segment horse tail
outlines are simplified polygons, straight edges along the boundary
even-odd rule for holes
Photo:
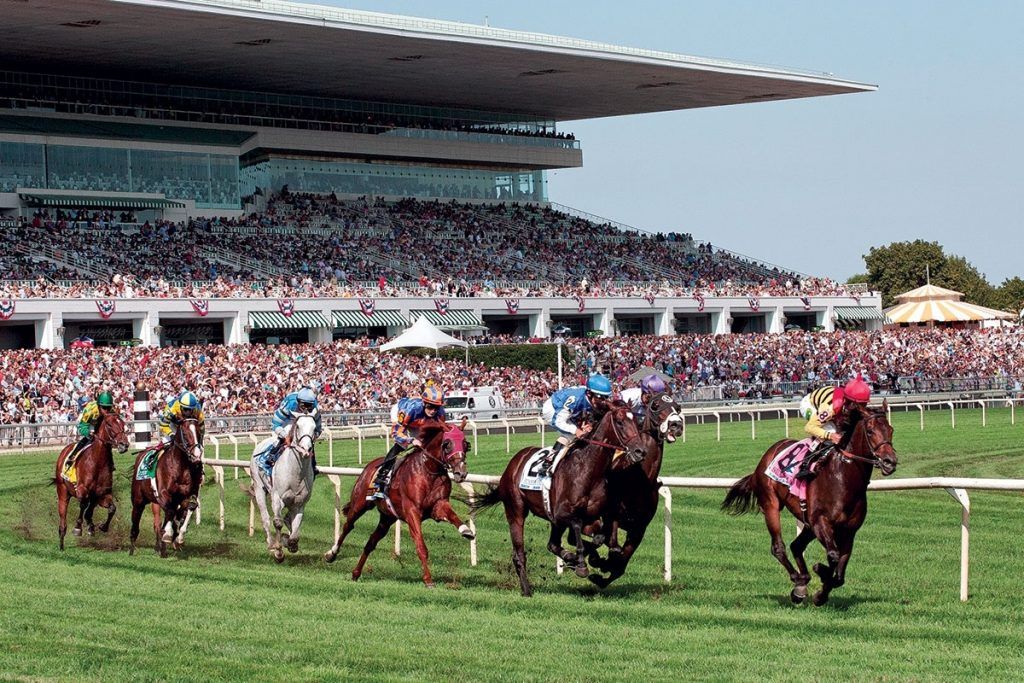
[[[469,508],[472,515],[492,507],[502,502],[499,486],[495,485],[489,485],[482,495],[474,493],[472,496],[455,494],[457,499],[465,503]]]
[[[755,499],[755,474],[751,474],[737,481],[729,490],[725,498],[720,507],[721,511],[731,515],[741,515],[747,513],[757,506]]]
[[[49,485],[56,486],[57,486],[58,482],[58,477],[55,476],[49,479]]]

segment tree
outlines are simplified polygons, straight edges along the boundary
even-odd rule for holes
[[[860,273],[850,276],[846,283],[849,284],[870,284],[870,277],[868,273]]]
[[[963,257],[955,256],[948,256],[937,273],[933,272],[932,280],[935,284],[964,293],[964,300],[973,303],[989,307],[999,307],[1000,302],[997,296],[996,291],[980,272]]]
[[[1005,280],[996,291],[999,296],[1001,305],[1000,308],[1018,313],[1024,308],[1024,280],[1020,277],[1014,277]]]
[[[887,307],[894,304],[896,295],[926,284],[926,269],[930,268],[932,273],[938,272],[947,260],[942,248],[937,242],[927,242],[923,240],[916,240],[912,242],[895,242],[887,246],[873,247],[864,258],[867,269],[868,281],[872,288],[881,292],[883,296],[883,306]]]

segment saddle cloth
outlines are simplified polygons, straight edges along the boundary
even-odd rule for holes
[[[77,466],[77,460],[81,452],[74,454],[74,445],[71,449],[68,453],[62,468],[62,477],[68,484],[76,485],[78,477]],[[73,453],[74,457],[72,460],[72,455]]]
[[[816,441],[812,438],[807,438],[793,444],[779,452],[766,469],[765,474],[770,478],[788,487],[791,493],[801,500],[805,500],[806,494],[807,482],[795,478],[802,462],[813,449]]]
[[[163,454],[163,449],[150,448],[145,453],[140,460],[136,474],[136,479],[140,481],[150,479],[154,479],[156,475],[156,469],[159,456]]]
[[[550,480],[558,465],[564,457],[568,448],[563,448],[548,471],[547,476],[542,476],[540,472],[542,461],[549,456],[552,448],[542,448],[529,457],[523,468],[519,484],[521,490],[534,491],[541,491],[550,487]]]

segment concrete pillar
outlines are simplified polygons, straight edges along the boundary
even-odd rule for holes
[[[657,315],[655,319],[655,334],[663,336],[676,334],[675,327],[675,309],[671,306],[666,306],[663,312]]]
[[[58,334],[58,330],[64,327],[63,319],[61,313],[51,313],[44,322],[44,327],[38,345],[42,348],[64,348],[64,340],[62,336]]]
[[[712,319],[711,322],[712,334],[727,334],[731,333],[731,307],[725,305],[719,313],[711,312]]]
[[[595,322],[595,327],[601,330],[606,337],[616,336],[616,329],[611,322],[614,320],[614,309],[610,307],[606,307],[598,314],[598,318]]]
[[[778,306],[768,313],[768,325],[766,325],[767,331],[770,333],[783,333],[785,324],[784,320],[785,316],[782,306]]]
[[[824,318],[821,324],[822,324],[826,332],[831,332],[835,331],[835,326],[834,319],[835,313],[833,305],[828,305],[824,313]]]

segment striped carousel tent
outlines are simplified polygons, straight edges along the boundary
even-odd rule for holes
[[[1013,314],[961,301],[963,293],[929,284],[897,296],[897,304],[885,311],[886,318],[893,324],[930,322],[941,323],[992,320],[1001,319],[1014,319]]]

